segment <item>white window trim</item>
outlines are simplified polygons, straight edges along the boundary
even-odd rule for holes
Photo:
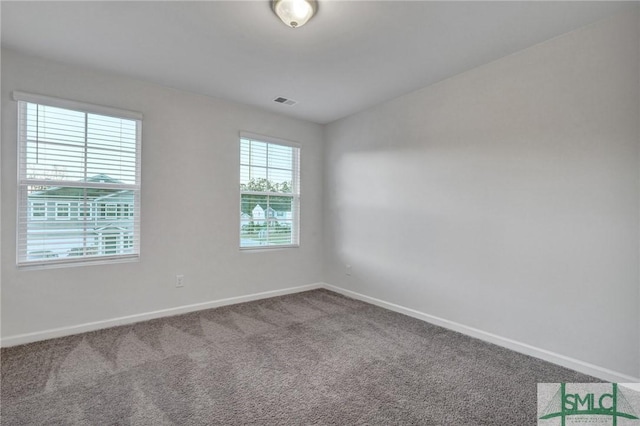
[[[301,145],[300,143],[288,140],[275,137],[262,135],[243,131],[241,131],[239,135],[240,135],[240,139],[247,139],[254,140],[259,142],[263,142],[287,146],[300,149]]]
[[[90,221],[91,215],[91,203],[80,201],[78,204],[78,218],[85,218]]]
[[[292,194],[283,194],[268,192],[244,191],[239,191],[239,195],[238,206],[241,206],[241,200],[242,194],[246,194],[276,196],[290,196],[296,203],[296,209],[291,220],[292,226],[297,232],[297,244],[262,246],[248,246],[244,247],[239,243],[239,250],[242,252],[251,252],[270,251],[282,249],[296,248],[300,248],[301,232],[301,223],[300,219],[301,199],[300,183],[302,172],[300,164],[301,160],[301,144],[297,142],[275,137],[269,136],[243,131],[239,132],[239,143],[243,139],[248,139],[254,141],[286,146],[298,149],[297,154],[293,159],[293,170],[297,172],[297,178],[292,183],[293,190]],[[238,217],[238,225],[235,229],[239,229],[242,225],[243,221]],[[238,169],[240,171],[241,159],[239,156],[238,161]]]
[[[90,113],[134,120],[143,121],[143,114],[138,112],[116,108],[98,105],[76,101],[35,94],[28,93],[20,91],[13,91],[12,96],[14,101],[20,101],[68,109]]]
[[[140,200],[141,180],[142,122],[143,114],[139,112],[64,99],[19,91],[12,91],[12,99],[17,102],[24,102],[79,111],[85,113],[102,115],[137,121],[136,132],[136,155],[137,183],[130,185],[111,185],[107,183],[101,183],[99,187],[121,189],[133,190],[134,204],[131,205],[130,214],[135,217],[133,235],[137,234],[138,238],[133,238],[133,254],[107,255],[96,257],[55,258],[51,260],[39,261],[22,261],[16,248],[16,264],[19,269],[41,269],[69,267],[134,262],[138,262],[141,254],[140,234],[141,210]],[[45,180],[38,181],[33,179],[27,179],[31,184],[53,186],[71,186],[86,187],[81,183],[76,183],[69,181]],[[21,217],[21,209],[29,209],[28,200],[21,200],[21,192],[18,188],[17,195],[17,218]],[[20,139],[18,145],[18,186],[22,185],[20,159],[24,148]],[[20,233],[26,233],[27,221],[16,226],[16,242],[20,241]],[[49,220],[49,202],[45,206],[45,217],[37,220]],[[87,202],[89,216],[84,217],[88,220],[93,220],[91,204]],[[53,219],[57,219],[57,209],[54,203]],[[18,121],[18,134],[23,132]],[[26,198],[26,194],[22,195]]]
[[[70,220],[71,218],[70,213],[71,215],[71,203],[69,202],[56,202],[55,205],[55,220]],[[67,212],[67,216],[63,216],[59,215],[59,211],[60,207],[66,207]]]
[[[108,202],[110,203],[106,203],[105,210],[105,218],[117,217],[118,207],[118,203]]]
[[[31,212],[31,216],[32,220],[39,221],[46,220],[47,218],[47,206],[46,202],[42,201],[33,201],[30,206]],[[42,216],[37,216],[33,213],[35,213],[35,207],[42,208]]]

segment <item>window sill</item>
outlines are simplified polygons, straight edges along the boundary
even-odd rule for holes
[[[18,270],[32,270],[51,269],[86,266],[126,263],[139,262],[141,256],[137,255],[126,255],[124,256],[104,257],[81,260],[65,260],[24,262],[16,265]]]
[[[267,246],[239,247],[240,252],[247,253],[270,252],[277,251],[281,250],[296,249],[300,247],[299,243],[298,245],[289,245]]]

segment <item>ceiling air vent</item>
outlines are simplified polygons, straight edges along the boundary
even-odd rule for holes
[[[290,99],[289,99],[282,97],[278,97],[274,99],[274,102],[290,106],[294,105],[298,102],[297,101]]]

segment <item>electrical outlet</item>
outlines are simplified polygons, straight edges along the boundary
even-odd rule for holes
[[[346,264],[348,265],[345,265],[345,273],[347,276],[351,276],[352,274],[352,266],[350,264]]]
[[[176,275],[176,287],[179,288],[184,287],[184,275]]]

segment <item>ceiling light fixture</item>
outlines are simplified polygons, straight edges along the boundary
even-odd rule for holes
[[[271,0],[271,7],[275,14],[288,26],[292,28],[300,27],[310,20],[317,11],[318,5],[316,0]]]

